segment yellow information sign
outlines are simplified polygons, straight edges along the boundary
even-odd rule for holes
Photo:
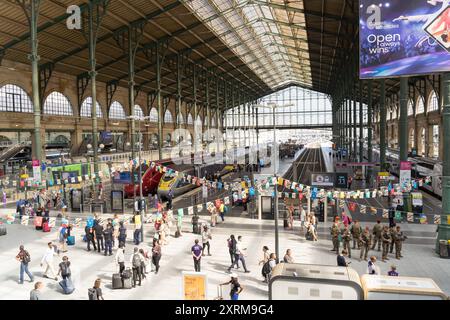
[[[206,274],[202,273],[193,273],[183,272],[183,296],[184,300],[207,300],[207,294],[206,290],[207,286],[207,278]]]
[[[450,215],[447,215],[447,224],[450,225]]]
[[[378,172],[378,176],[388,177],[390,175],[389,172]]]

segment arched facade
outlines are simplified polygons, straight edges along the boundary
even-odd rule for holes
[[[6,84],[0,88],[0,112],[6,112],[29,113],[33,113],[33,104],[30,98],[24,89],[19,86],[12,84]]]
[[[82,117],[84,117],[91,118],[92,108],[92,97],[87,97],[83,102],[81,106],[80,115]],[[97,118],[103,118],[103,114],[101,105],[100,105],[97,100],[96,106],[97,106],[96,110]]]
[[[125,112],[124,107],[119,102],[115,101],[111,104],[111,105],[109,109],[109,113],[108,115],[109,119],[125,120],[127,116]]]
[[[158,122],[158,110],[157,112],[156,108],[151,108],[149,115],[150,119],[150,122]]]

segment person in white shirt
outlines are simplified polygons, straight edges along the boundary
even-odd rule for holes
[[[122,245],[121,245],[117,251],[116,253],[115,260],[116,262],[119,266],[119,273],[122,274],[125,268],[125,250]]]
[[[373,275],[380,275],[380,271],[377,265],[376,264],[376,260],[377,260],[375,256],[371,256],[369,261],[368,262],[368,274]]]
[[[54,278],[57,282],[57,274],[54,268],[53,263],[53,259],[55,255],[57,255],[54,249],[52,242],[48,242],[48,247],[41,261],[41,267],[45,265],[45,271],[43,275],[45,277],[49,278],[48,273],[49,269],[52,273],[52,278]]]
[[[239,256],[239,262],[240,260],[242,264],[246,274],[250,272],[246,267],[245,258],[247,248],[244,245],[242,241],[242,236],[238,236],[238,239],[236,247],[237,247],[237,252]]]

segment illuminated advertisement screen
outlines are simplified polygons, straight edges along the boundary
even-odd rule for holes
[[[391,0],[384,1],[360,0],[360,79],[384,78],[446,72],[450,71],[450,0]]]

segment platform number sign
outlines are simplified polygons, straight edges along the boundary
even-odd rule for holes
[[[338,188],[347,188],[348,186],[348,174],[346,173],[336,173],[335,180],[335,186]]]

